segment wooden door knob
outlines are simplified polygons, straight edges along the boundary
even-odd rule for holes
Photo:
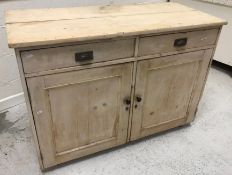
[[[143,99],[139,96],[136,97],[137,102],[141,102],[142,100]]]
[[[124,104],[129,105],[131,104],[131,102],[130,98],[125,98],[124,100]]]

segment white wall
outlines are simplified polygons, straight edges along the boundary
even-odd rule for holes
[[[7,43],[5,27],[4,22],[4,11],[11,9],[16,9],[39,8],[47,8],[68,7],[79,6],[94,5],[117,4],[141,3],[145,1],[143,0],[0,0],[0,111],[4,109],[19,103],[23,101],[23,97],[20,79],[16,62],[15,56],[13,50],[8,48]],[[166,2],[163,0],[145,0],[147,2]]]
[[[216,60],[225,64],[232,66],[232,7],[219,5],[211,3],[204,2],[197,0],[171,0],[171,2],[178,2],[191,7],[195,9],[197,9],[213,15],[224,19],[228,21],[228,25],[224,26],[223,27],[218,43],[214,58]],[[231,3],[231,0],[229,0],[228,3]],[[211,1],[213,0],[208,0]],[[216,2],[215,0],[213,1]]]
[[[232,0],[202,0],[204,1],[212,3],[219,4],[223,5],[230,6],[232,7]]]

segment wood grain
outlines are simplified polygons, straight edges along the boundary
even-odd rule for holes
[[[142,37],[140,38],[139,51],[138,55],[140,56],[156,54],[157,53],[162,53],[169,52],[178,51],[191,48],[195,48],[210,45],[214,45],[216,41],[218,32],[219,32],[219,29],[211,29],[209,30],[205,30],[186,32],[181,32],[176,34],[172,34],[155,36]],[[181,47],[175,47],[174,45],[175,39],[185,38],[187,39],[187,43],[185,46]]]
[[[149,4],[117,6],[96,6],[53,9],[19,10],[7,12],[7,27],[9,46],[15,48],[20,74],[25,95],[40,163],[42,169],[107,149],[159,132],[191,122],[194,118],[196,109],[203,91],[221,27],[225,21],[176,3],[162,3],[160,4]],[[94,60],[84,64],[75,61],[75,52],[94,51]],[[186,46],[177,48],[172,45],[177,38],[189,38]],[[131,100],[130,104],[126,104],[125,99]],[[137,97],[142,97],[140,102]]]
[[[132,140],[149,135],[154,134],[157,126],[180,119],[187,118],[187,113],[189,101],[190,101],[194,85],[199,73],[200,62],[204,59],[204,51],[198,51],[196,52],[186,53],[173,56],[163,57],[155,59],[146,60],[138,62],[137,74],[137,78],[135,88],[135,96],[138,96],[142,98],[142,102],[135,102],[134,106],[137,105],[138,107],[134,107],[134,114],[132,120],[132,125],[131,138]]]
[[[98,43],[94,43],[75,45],[62,47],[58,47],[45,49],[39,49],[21,52],[22,61],[24,65],[24,73],[32,73],[63,68],[95,63],[119,59],[120,58],[126,58],[133,57],[134,53],[134,39],[132,38],[130,39],[119,40],[107,41]],[[93,60],[82,62],[77,62],[75,59],[75,53],[87,52],[85,51],[93,51]]]
[[[129,116],[129,111],[125,110],[125,105],[123,102],[124,96],[130,96],[132,76],[132,63],[110,66],[106,68],[96,68],[89,70],[84,70],[52,75],[48,75],[43,77],[29,78],[27,80],[31,97],[32,107],[39,139],[41,152],[44,156],[43,162],[45,167],[49,167],[68,160],[79,157],[114,146],[122,144],[126,142]]]
[[[166,13],[180,11],[193,11],[194,9],[187,7],[183,5],[171,2],[167,4],[165,3],[148,3],[150,4],[144,3],[139,4],[119,5],[110,5],[96,6],[78,7],[60,8],[38,9],[11,10],[6,12],[6,24],[17,23],[23,23],[43,21],[48,21],[67,20],[78,19],[93,18],[97,18],[111,16],[111,17],[116,16],[123,16],[140,14],[159,13]]]
[[[36,129],[34,117],[31,106],[31,101],[25,76],[23,69],[23,66],[22,61],[20,55],[20,51],[16,49],[15,52],[17,63],[19,71],[22,87],[26,104],[27,108],[28,115],[31,127],[33,137],[37,154],[39,163],[42,170],[43,169],[44,169],[42,153],[41,154],[41,149],[39,144],[37,132],[39,131],[37,130]]]
[[[8,40],[8,45],[13,48],[55,44],[63,43],[76,42],[90,40],[111,38],[145,34],[152,33],[159,33],[178,30],[203,27],[218,26],[226,24],[226,21],[220,19],[198,11],[187,8],[186,10],[177,10],[184,7],[177,4],[173,5],[173,9],[167,12],[166,7],[171,7],[167,2],[160,7],[159,12],[139,13],[135,14],[133,10],[126,12],[130,15],[116,15],[110,16],[111,12],[114,8],[109,8],[108,15],[95,18],[89,17],[79,19],[77,18],[53,20],[47,21],[39,21],[41,20],[29,22],[23,22],[7,23],[6,25]],[[138,11],[146,11],[146,10],[150,4],[135,7],[141,9]]]

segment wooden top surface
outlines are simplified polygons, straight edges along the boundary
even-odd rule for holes
[[[176,3],[154,3],[152,4],[120,5],[100,6],[77,7],[69,8],[43,9],[23,10],[12,10],[6,12],[6,25],[9,47],[14,48],[65,43],[89,40],[100,39],[124,36],[138,35],[142,34],[166,32],[193,28],[219,26],[227,23],[226,21]]]

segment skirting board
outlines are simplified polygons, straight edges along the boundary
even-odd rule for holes
[[[24,102],[25,101],[24,97],[24,93],[18,93],[18,94],[10,96],[0,100],[0,112],[3,111],[4,111],[11,107],[15,106]]]

